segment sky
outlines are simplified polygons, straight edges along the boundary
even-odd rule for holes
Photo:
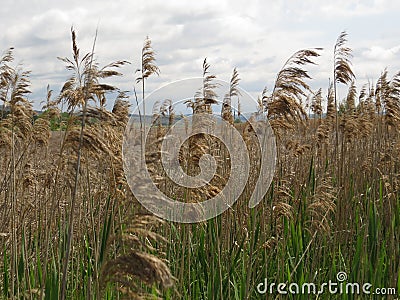
[[[31,70],[32,93],[29,97],[35,108],[40,108],[40,102],[45,99],[46,85],[50,85],[56,96],[69,74],[64,65],[57,57],[71,57],[71,25],[76,30],[78,45],[83,53],[90,52],[97,27],[98,33],[95,53],[100,66],[118,60],[127,60],[132,63],[120,70],[125,76],[108,81],[125,91],[132,91],[135,80],[135,71],[140,65],[141,48],[147,35],[151,38],[158,65],[161,71],[160,76],[149,77],[146,89],[149,93],[178,80],[201,76],[203,59],[207,57],[211,73],[221,80],[229,81],[233,68],[237,67],[241,78],[240,87],[256,98],[265,88],[272,90],[276,76],[287,59],[296,51],[305,48],[322,47],[321,57],[315,60],[318,65],[306,67],[313,79],[309,83],[313,89],[322,88],[325,96],[333,66],[333,47],[340,32],[346,30],[348,34],[348,46],[353,49],[353,68],[359,88],[362,84],[375,81],[387,66],[390,75],[395,75],[400,69],[400,1],[390,0],[361,1],[351,0],[324,1],[310,0],[296,1],[282,0],[270,1],[252,0],[186,1],[143,1],[99,0],[95,1],[3,0],[0,10],[0,53],[10,47],[15,47],[15,61],[22,64],[25,69]],[[254,110],[254,103],[242,103],[242,111]],[[346,96],[342,86],[340,97]],[[110,96],[109,106],[115,98]]]

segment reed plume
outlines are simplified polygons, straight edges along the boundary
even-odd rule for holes
[[[305,119],[307,119],[307,114],[301,104],[302,97],[306,97],[306,92],[311,92],[309,85],[304,81],[307,79],[311,79],[307,71],[301,67],[308,64],[315,64],[311,59],[320,55],[316,52],[322,48],[316,48],[314,49],[310,49],[300,50],[295,53],[287,60],[278,74],[275,83],[272,93],[267,99],[265,98],[267,114],[273,125],[277,123],[274,121],[283,118],[290,124],[301,123]]]
[[[144,117],[146,116],[145,97],[145,83],[146,79],[150,77],[151,75],[155,74],[160,75],[160,70],[156,63],[155,52],[152,47],[151,43],[151,39],[147,36],[144,42],[142,50],[141,61],[141,68],[136,71],[140,71],[141,75],[136,78],[136,83],[142,83],[142,93],[143,109],[143,113]]]
[[[238,89],[239,82],[240,80],[238,72],[236,68],[234,68],[232,76],[230,80],[230,86],[229,91],[225,96],[224,98],[221,112],[222,118],[231,124],[233,124],[234,120],[234,117],[232,113],[232,98],[236,96],[237,98],[240,94],[240,92]],[[239,98],[238,100],[238,106],[239,104]]]

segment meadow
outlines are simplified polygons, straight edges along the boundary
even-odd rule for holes
[[[58,95],[49,88],[40,114],[35,113],[29,100],[30,87],[29,72],[14,64],[13,48],[7,49],[0,59],[0,208],[0,299],[333,299],[397,299],[400,290],[400,72],[391,77],[385,69],[373,84],[358,85],[351,64],[351,49],[346,46],[348,34],[341,32],[332,50],[332,80],[327,90],[312,91],[309,85],[312,75],[306,69],[318,59],[320,49],[303,49],[293,54],[278,72],[273,90],[260,92],[258,113],[266,116],[275,134],[277,159],[271,185],[259,205],[249,209],[248,203],[260,172],[260,148],[255,139],[256,133],[250,124],[236,117],[231,104],[239,98],[239,71],[234,69],[229,88],[219,109],[223,118],[240,132],[245,142],[250,160],[250,174],[245,189],[231,209],[214,218],[200,223],[188,224],[167,221],[157,218],[137,202],[128,185],[124,171],[122,145],[132,106],[136,106],[145,94],[147,81],[160,72],[150,38],[145,40],[133,98],[106,82],[109,78],[122,75],[119,68],[129,63],[123,60],[100,67],[95,58],[95,41],[89,53],[81,54],[74,29],[72,32],[72,57],[60,59],[70,74]],[[188,189],[177,186],[168,177],[160,162],[161,144],[168,128],[184,116],[175,116],[173,102],[161,100],[152,113],[154,123],[145,149],[147,167],[154,181],[162,192],[184,202],[204,201],[220,193],[230,176],[232,167],[226,147],[215,138],[200,133],[182,145],[179,157],[182,168],[190,175],[198,175],[200,157],[211,153],[217,162],[216,173],[210,183],[201,188]],[[277,290],[263,294],[258,290],[259,283],[314,283],[319,286],[330,281],[337,281],[338,272],[346,273],[346,282],[372,285],[370,295],[345,293],[310,295],[306,293],[281,295]],[[212,113],[212,107],[216,106],[215,81],[211,66],[205,61],[199,71],[204,84],[187,104],[193,114]],[[341,100],[338,95],[338,86],[347,87],[347,95]],[[372,294],[375,288],[385,288],[385,296]],[[105,103],[114,101],[113,109],[108,110]],[[141,114],[150,115],[148,107]]]

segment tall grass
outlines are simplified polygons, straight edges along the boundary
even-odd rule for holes
[[[29,72],[13,66],[13,49],[7,50],[0,59],[0,100],[3,105],[0,117],[0,163],[3,171],[0,176],[0,299],[122,299],[158,298],[171,299],[310,299],[308,294],[280,295],[275,288],[271,294],[260,294],[256,287],[261,283],[314,283],[318,285],[335,280],[338,272],[347,272],[348,282],[369,283],[374,287],[395,288],[400,292],[400,247],[398,242],[400,230],[400,73],[390,78],[386,69],[375,86],[365,85],[358,93],[350,65],[350,49],[345,47],[346,33],[340,35],[335,47],[335,78],[326,91],[326,114],[322,88],[313,94],[307,82],[311,77],[306,68],[319,54],[319,49],[300,50],[290,57],[279,72],[271,94],[265,89],[259,100],[259,111],[267,115],[277,138],[278,161],[271,186],[259,205],[253,208],[248,207],[260,167],[260,152],[255,133],[249,124],[234,124],[245,140],[250,158],[250,177],[242,194],[234,206],[217,217],[198,224],[182,224],[158,220],[138,205],[130,191],[123,172],[121,147],[130,105],[124,93],[103,81],[112,76],[120,76],[119,68],[129,62],[119,61],[100,67],[94,57],[94,51],[81,55],[76,35],[72,29],[72,58],[60,58],[71,73],[57,98],[53,98],[49,87],[42,115],[35,116],[29,100]],[[190,175],[199,173],[199,159],[204,153],[216,157],[217,175],[204,189],[179,188],[167,177],[159,159],[162,138],[174,121],[172,101],[164,101],[158,111],[152,111],[158,124],[151,129],[146,152],[147,163],[155,182],[168,195],[182,201],[195,202],[211,198],[222,190],[231,173],[228,150],[216,139],[203,134],[184,142],[180,154],[181,166]],[[212,113],[211,106],[216,104],[216,76],[210,73],[210,64],[203,60],[203,86],[188,103],[195,113]],[[140,82],[144,93],[145,81],[153,73],[158,73],[150,40],[146,39],[143,50]],[[233,125],[231,103],[235,97],[240,98],[238,70],[234,69],[229,90],[225,94],[222,117]],[[318,299],[359,299],[357,295],[323,294]],[[349,84],[348,95],[339,102],[336,83]],[[105,110],[105,101],[110,98],[110,90],[117,94],[112,111]],[[304,101],[307,97],[309,110],[315,117],[310,119]],[[195,126],[211,126],[200,121]]]
[[[260,205],[252,209],[248,209],[247,202],[252,192],[251,177],[247,188],[233,208],[214,219],[196,225],[180,224],[166,224],[160,232],[172,241],[165,248],[172,272],[178,279],[176,285],[182,299],[257,299],[274,298],[309,299],[310,294],[281,296],[275,288],[273,294],[261,295],[256,286],[267,278],[268,283],[303,283],[312,282],[318,285],[336,279],[338,272],[347,272],[348,282],[371,283],[373,287],[395,288],[399,292],[400,263],[397,239],[399,230],[399,154],[400,147],[398,113],[400,93],[397,74],[392,80],[387,80],[387,72],[384,72],[376,87],[366,86],[357,94],[349,59],[351,49],[344,47],[346,33],[341,33],[335,49],[335,84],[330,85],[327,94],[328,110],[326,118],[322,116],[322,89],[310,97],[313,102],[310,108],[316,117],[309,120],[301,102],[304,96],[311,92],[304,80],[311,78],[301,66],[312,62],[309,58],[319,56],[316,50],[303,50],[296,53],[287,61],[277,77],[276,85],[270,95],[264,92],[262,99],[278,140],[278,164],[272,186]],[[337,99],[336,82],[349,84],[349,93],[339,106]],[[214,153],[212,147],[222,147],[215,144],[207,148],[205,137],[197,137],[195,144],[205,153]],[[356,299],[362,295],[324,295],[319,296],[324,299]],[[220,161],[221,174],[229,175],[229,168],[225,160]],[[230,121],[229,112],[225,105],[222,110],[226,120]],[[253,154],[252,162],[258,162],[257,151],[248,151]],[[244,126],[236,126],[245,135],[249,133]],[[249,148],[254,147],[252,139],[246,139]],[[197,102],[189,102],[194,108]],[[182,201],[191,201],[183,196]],[[207,194],[203,193],[203,199],[207,199]],[[197,160],[189,155],[195,164]]]
[[[267,278],[269,283],[298,283],[313,282],[318,285],[335,279],[339,271],[347,272],[350,282],[371,283],[373,287],[395,287],[399,292],[399,275],[400,269],[398,235],[400,228],[400,197],[395,187],[398,183],[398,177],[393,170],[398,168],[398,157],[394,156],[383,161],[375,146],[378,134],[375,129],[370,135],[363,137],[361,133],[343,149],[348,148],[345,153],[339,153],[344,161],[344,168],[340,171],[341,181],[338,177],[336,166],[334,147],[325,155],[318,154],[317,144],[303,145],[280,145],[281,160],[273,184],[262,203],[253,209],[247,208],[247,200],[251,194],[244,194],[232,209],[219,216],[200,225],[171,224],[163,229],[162,234],[174,242],[167,245],[166,251],[172,272],[179,279],[176,284],[184,299],[265,299],[266,295],[260,295],[255,287]],[[301,142],[296,139],[300,134],[281,134],[286,143]],[[321,299],[349,299],[358,297],[349,295],[325,295]],[[309,299],[310,295],[289,295],[289,299]],[[398,144],[398,138],[393,142],[393,128],[384,134],[391,137],[389,143]],[[266,298],[281,297],[276,292]],[[305,138],[312,140],[314,135],[310,132]],[[383,117],[379,116],[375,123],[383,122]],[[307,126],[316,126],[312,119]]]
[[[154,288],[153,295],[158,295],[159,286],[171,286],[172,277],[165,263],[147,249],[149,245],[148,238],[162,239],[150,231],[156,224],[156,220],[139,209],[126,184],[123,172],[121,150],[123,133],[129,116],[129,104],[124,94],[115,87],[103,82],[109,77],[122,75],[116,70],[128,62],[117,61],[100,68],[94,57],[94,49],[89,54],[81,55],[74,29],[72,32],[72,58],[60,58],[71,73],[57,98],[52,99],[50,88],[43,113],[36,117],[27,96],[29,92],[29,72],[12,67],[12,50],[7,51],[1,61],[1,99],[4,105],[0,126],[1,141],[0,146],[2,171],[0,189],[0,219],[1,261],[0,266],[1,298],[24,299],[98,299],[102,298],[117,299],[126,294],[131,298],[150,293],[145,288],[146,284]],[[109,91],[118,92],[112,111],[105,110],[105,99]],[[67,107],[68,117],[61,115],[59,107]],[[57,124],[62,131],[51,132],[51,124]]]

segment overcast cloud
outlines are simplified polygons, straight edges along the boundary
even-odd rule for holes
[[[276,74],[290,55],[301,48],[323,47],[322,56],[317,59],[319,66],[307,68],[314,80],[311,84],[313,88],[327,88],[332,69],[332,49],[337,37],[342,30],[347,30],[349,37],[349,45],[354,51],[353,67],[360,85],[376,79],[386,66],[392,75],[400,70],[400,28],[398,21],[400,2],[387,0],[366,1],[340,0],[326,4],[316,0],[290,1],[201,1],[197,2],[169,1],[112,1],[98,0],[94,2],[34,0],[30,1],[14,0],[3,0],[0,12],[1,31],[0,35],[1,51],[14,46],[16,60],[32,71],[32,101],[38,109],[48,83],[57,92],[69,74],[57,57],[71,56],[70,27],[74,26],[77,32],[78,42],[82,52],[89,52],[96,28],[100,28],[95,53],[101,64],[123,59],[131,61],[132,65],[123,68],[124,77],[112,81],[123,90],[132,90],[134,71],[139,65],[141,48],[147,34],[152,39],[161,73],[159,77],[152,77],[148,82],[148,91],[154,90],[168,82],[200,75],[203,58],[208,57],[212,72],[221,80],[228,80],[233,68],[237,67],[242,79],[240,86],[256,97],[266,85],[271,91]],[[252,109],[244,104],[244,110]]]

